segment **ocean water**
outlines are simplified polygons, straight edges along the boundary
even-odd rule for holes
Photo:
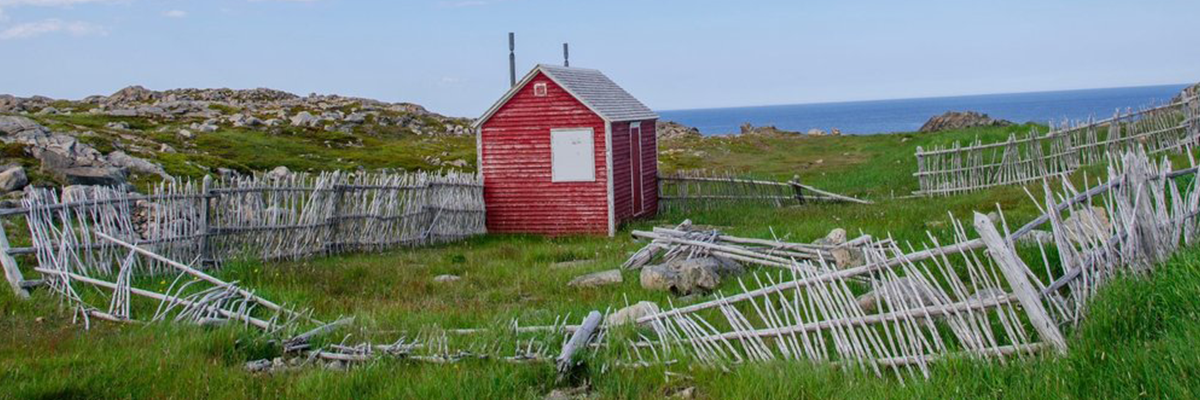
[[[1021,123],[1032,122],[1042,123],[1083,120],[1093,117],[1100,119],[1111,117],[1117,109],[1135,108],[1162,104],[1174,97],[1188,84],[1060,91],[869,101],[683,110],[657,111],[663,119],[699,128],[704,135],[716,135],[738,133],[742,124],[748,122],[756,126],[773,125],[784,130],[804,132],[814,128],[830,131],[835,127],[845,134],[869,134],[916,131],[930,118],[948,111],[976,111],[985,113],[992,117]]]

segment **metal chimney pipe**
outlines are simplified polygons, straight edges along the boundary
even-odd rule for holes
[[[564,67],[568,67],[570,66],[569,61],[569,50],[568,43],[563,43],[563,45]]]
[[[515,87],[516,83],[515,60],[515,35],[513,32],[509,32],[508,36],[510,53],[509,56],[510,78],[510,87]]]

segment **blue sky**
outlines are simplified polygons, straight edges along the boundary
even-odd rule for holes
[[[1200,0],[830,1],[826,2],[666,0],[618,1],[535,0],[204,0],[0,0],[0,93],[71,98],[108,93],[135,83],[157,90],[179,87],[270,87],[298,93],[333,93],[423,104],[434,111],[461,116],[477,116],[505,91],[507,84],[507,32],[516,31],[519,75],[538,63],[561,63],[561,42],[571,42],[572,66],[599,68],[654,109],[669,109],[802,103],[1200,82],[1200,30],[1196,29]]]

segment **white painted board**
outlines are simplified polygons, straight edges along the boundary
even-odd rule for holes
[[[588,182],[595,181],[595,160],[593,130],[589,128],[574,128],[570,129],[551,129],[552,164],[552,182]]]

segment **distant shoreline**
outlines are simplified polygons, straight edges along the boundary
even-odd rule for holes
[[[741,124],[748,123],[757,126],[774,126],[783,130],[805,132],[811,129],[831,130],[836,128],[846,134],[873,134],[916,131],[929,118],[947,111],[978,111],[996,118],[1022,123],[1026,122],[1047,123],[1051,121],[1098,119],[1109,117],[1116,109],[1144,107],[1167,102],[1190,83],[1128,87],[954,96],[757,106],[748,106],[657,111],[663,119],[698,128],[706,136],[738,133]]]

